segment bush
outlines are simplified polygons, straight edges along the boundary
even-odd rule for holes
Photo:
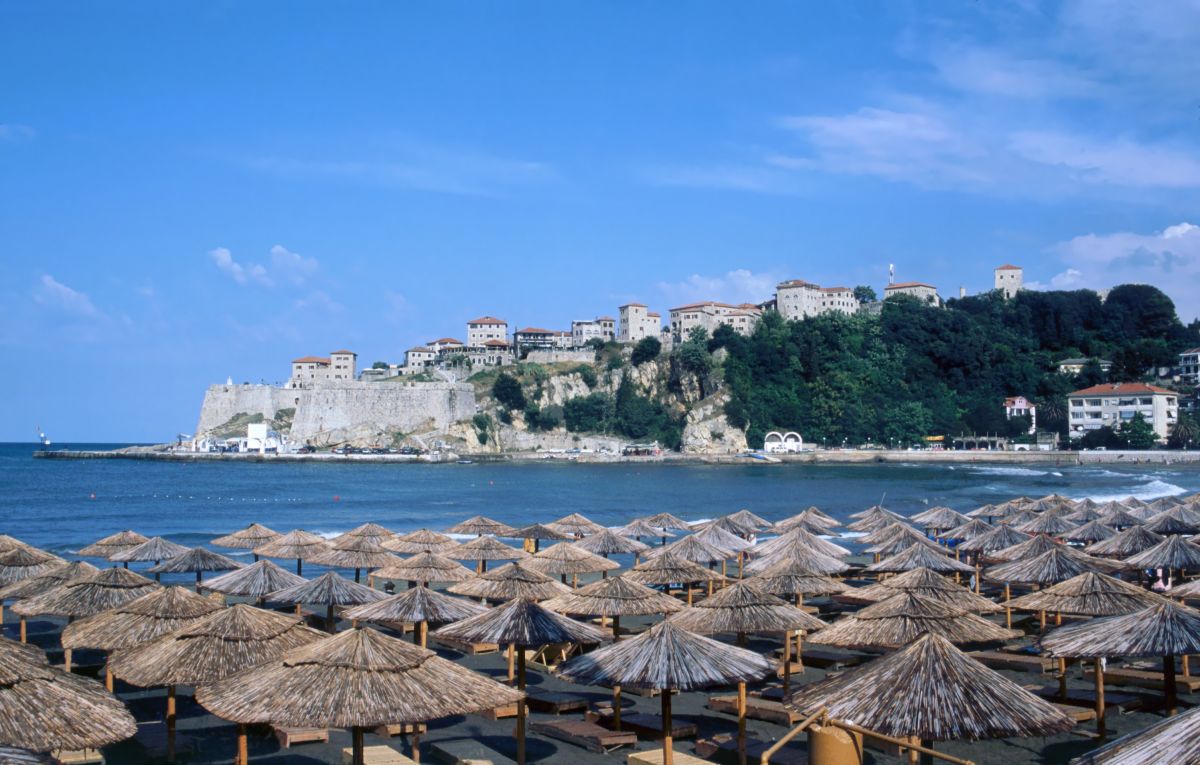
[[[639,341],[635,346],[632,353],[631,362],[634,366],[639,366],[642,364],[655,359],[660,355],[662,348],[661,342],[656,337],[646,337]]]
[[[574,370],[581,378],[585,385],[591,388],[595,387],[598,381],[596,373],[594,369],[591,365],[581,364]]]
[[[507,425],[511,425],[513,421],[511,411],[507,409],[500,409],[498,413],[498,417],[502,423]]]
[[[541,409],[537,415],[533,424],[539,429],[545,431],[552,430],[564,424],[564,407],[556,405],[551,405]]]
[[[524,410],[526,406],[526,400],[520,384],[514,376],[502,372],[496,379],[492,387],[492,394],[499,403],[511,410]]]
[[[623,358],[620,354],[609,356],[605,366],[608,371],[616,371],[622,369],[625,363]]]
[[[709,342],[707,331],[701,327],[696,327],[691,330],[687,339],[679,348],[678,356],[680,364],[684,370],[699,376],[707,375],[713,368],[714,362],[708,347]]]
[[[606,430],[606,419],[612,403],[611,397],[603,393],[597,392],[586,396],[577,397],[567,400],[563,409],[563,416],[567,430],[574,432],[600,432]]]
[[[486,444],[488,440],[489,434],[492,424],[491,418],[488,414],[480,412],[474,415],[472,422],[476,430],[478,438],[481,444]]]

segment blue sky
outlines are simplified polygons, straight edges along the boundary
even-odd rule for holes
[[[635,299],[661,309],[694,299],[765,300],[781,278],[881,288],[893,262],[899,279],[931,281],[946,295],[989,289],[994,265],[1019,262],[1036,286],[1104,288],[1125,281],[1155,282],[1175,298],[1186,321],[1200,310],[1200,55],[1200,3],[1086,1],[1055,3],[360,3],[332,6],[322,3],[8,3],[0,11],[0,269],[0,440],[29,440],[39,423],[57,440],[164,440],[194,427],[204,386],[227,379],[282,381],[290,358],[350,346],[366,361],[398,360],[413,343],[464,334],[464,320],[487,312],[517,324],[562,328]]]

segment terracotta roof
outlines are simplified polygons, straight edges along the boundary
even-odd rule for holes
[[[819,288],[823,292],[853,292],[850,288],[839,286],[835,287],[831,287]]]
[[[648,312],[647,315],[649,317],[661,317],[661,314],[658,312]]]
[[[292,360],[292,363],[317,363],[327,365],[331,362],[328,358],[310,356],[306,356]]]
[[[1193,348],[1183,351],[1182,351],[1180,355],[1189,354],[1195,354],[1200,353],[1200,347]]]
[[[447,345],[452,344],[463,345],[462,342],[453,338],[444,337],[431,342],[430,345]]]
[[[1160,394],[1177,395],[1174,391],[1143,383],[1106,383],[1075,391],[1069,394],[1069,396],[1106,395],[1153,394]]]
[[[436,352],[427,347],[414,347],[409,349],[406,353],[428,353],[432,354]]]
[[[467,325],[482,324],[499,324],[507,326],[507,322],[504,320],[490,316],[484,316],[467,321]]]
[[[926,283],[918,282],[903,282],[888,285],[884,290],[889,290],[902,288],[921,287],[927,287],[933,289],[937,289],[934,286]]]
[[[802,287],[808,287],[819,288],[819,286],[813,283],[799,279],[794,279],[782,282],[777,285],[777,288]]]
[[[632,302],[619,306],[619,308],[636,307],[646,307],[645,304],[634,302]]]
[[[508,348],[508,343],[503,340],[493,339],[484,341],[483,345],[486,347],[499,347]]]
[[[542,328],[529,327],[519,330],[517,330],[515,334],[537,334],[550,335],[555,333],[551,331]]]
[[[1005,264],[996,268],[997,271],[1002,270],[1022,270],[1021,267],[1009,264]]]
[[[730,304],[716,301],[702,301],[688,304],[668,309],[672,312],[712,306],[712,307],[733,308],[737,307]]]
[[[355,352],[347,350],[337,350],[332,352],[331,351],[331,355],[349,355],[358,356]]]
[[[594,320],[597,322],[601,322],[605,321],[612,322],[616,320],[611,317],[606,316],[601,316]]]

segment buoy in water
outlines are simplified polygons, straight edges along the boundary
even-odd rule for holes
[[[333,497],[333,501],[336,502],[340,501],[340,495],[334,495]]]

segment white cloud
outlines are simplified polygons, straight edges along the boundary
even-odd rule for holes
[[[244,265],[235,260],[229,248],[219,247],[209,251],[208,255],[220,271],[226,274],[238,284],[243,285],[253,283],[268,287],[275,286],[263,265],[255,264]]]
[[[18,143],[30,141],[36,137],[36,131],[31,127],[26,125],[11,123],[0,123],[0,142]]]
[[[1107,141],[1093,139],[1083,136],[1047,131],[1026,131],[1014,133],[1010,139],[1010,146],[1017,155],[1036,163],[1065,169],[1073,180],[1089,183],[1138,188],[1178,189],[1200,187],[1200,158],[1195,153],[1160,145],[1141,144],[1125,138]]]
[[[341,314],[344,310],[344,306],[333,299],[325,291],[315,290],[302,297],[295,300],[292,306],[298,311],[322,314]]]
[[[963,92],[1022,99],[1060,99],[1094,97],[1104,90],[1090,75],[1064,62],[1029,54],[968,44],[958,44],[937,52],[931,58],[943,82]]]
[[[317,270],[318,266],[317,260],[312,257],[305,257],[290,251],[282,245],[275,245],[270,249],[271,261],[271,269],[273,273],[295,285],[300,286]]]
[[[706,300],[712,300],[736,304],[761,302],[770,298],[780,280],[777,275],[769,273],[758,273],[745,269],[737,269],[720,276],[708,276],[694,274],[679,282],[661,282],[657,285],[658,289],[671,304],[675,305]]]
[[[1149,234],[1126,232],[1081,235],[1052,246],[1049,251],[1058,257],[1067,268],[1051,280],[1051,287],[1106,289],[1121,283],[1145,283],[1157,286],[1173,298],[1182,319],[1187,321],[1200,315],[1200,226],[1183,222]]]
[[[33,292],[32,299],[39,304],[65,313],[83,317],[101,317],[101,313],[95,306],[88,295],[72,288],[58,281],[49,274],[43,274]]]
[[[255,285],[272,288],[281,282],[296,287],[302,287],[317,270],[319,266],[317,259],[313,257],[305,257],[289,250],[281,245],[275,245],[269,250],[270,260],[269,268],[261,263],[239,262],[228,248],[218,247],[208,252],[209,257],[219,270],[228,276],[239,285]]]

